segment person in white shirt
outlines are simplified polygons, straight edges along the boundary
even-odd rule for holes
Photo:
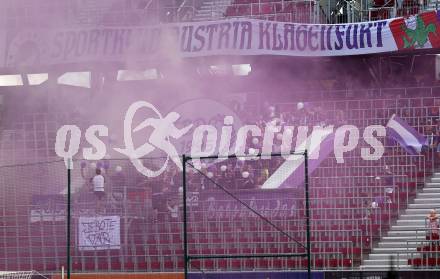
[[[431,209],[430,213],[427,218],[428,220],[428,229],[430,230],[430,234],[428,234],[429,240],[436,240],[438,241],[440,237],[439,236],[439,218],[435,209]]]
[[[105,189],[104,185],[105,181],[104,177],[101,173],[101,171],[98,167],[96,170],[96,175],[92,178],[93,190],[94,193],[98,200],[102,200],[105,196]]]
[[[177,203],[174,203],[170,200],[168,200],[167,203],[167,208],[170,214],[170,216],[172,220],[177,220],[179,216],[179,212]]]

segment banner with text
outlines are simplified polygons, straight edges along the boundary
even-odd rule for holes
[[[267,218],[290,217],[297,217],[297,209],[301,207],[300,201],[304,194],[303,189],[275,189],[273,190],[252,190],[233,192],[234,196],[247,205]],[[219,218],[232,218],[255,217],[254,213],[236,200],[231,198],[221,191],[207,191],[201,193],[199,200],[198,207],[203,206],[203,210],[208,218],[216,219]]]
[[[7,43],[6,67],[49,65],[73,63],[116,62],[124,61],[129,65],[154,60],[216,55],[276,55],[299,56],[335,56],[369,54],[411,49],[421,49],[438,48],[440,44],[440,23],[438,11],[431,11],[407,18],[398,18],[368,22],[340,24],[305,24],[246,19],[232,19],[209,22],[196,22],[160,25],[144,27],[105,27],[99,28],[27,30],[8,35]]]
[[[80,217],[78,223],[78,246],[80,251],[106,250],[111,249],[120,249],[120,216],[101,216],[99,217]]]
[[[61,195],[32,195],[32,207],[30,211],[30,223],[41,222],[58,222],[66,220],[66,200],[65,196]]]

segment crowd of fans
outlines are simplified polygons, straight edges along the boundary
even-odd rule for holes
[[[99,200],[102,200],[102,193],[96,190],[96,176],[102,176],[92,168],[102,169],[105,183],[106,199],[118,201],[124,196],[124,187],[130,188],[146,189],[154,211],[153,218],[156,219],[160,212],[168,212],[171,218],[175,217],[181,205],[182,177],[181,173],[175,164],[169,164],[165,170],[159,177],[147,178],[138,173],[127,160],[125,165],[113,166],[117,163],[123,164],[119,161],[105,160],[88,166],[82,164],[83,176],[89,185],[86,189],[92,189]],[[202,162],[200,170],[195,168],[190,164],[187,165],[187,185],[190,192],[198,192],[216,190],[223,187],[231,191],[252,190],[259,189],[279,165],[285,160],[281,157],[273,157],[269,160],[252,160],[241,158],[232,158],[221,161],[206,160]],[[256,115],[249,109],[235,105],[235,112],[245,124],[255,124],[263,131],[272,125],[281,126],[308,126],[332,124],[338,126],[348,123],[343,110],[329,111],[317,104],[299,102],[301,103],[282,106],[273,106],[267,103],[263,104],[259,110],[261,114]],[[255,137],[248,137],[247,150],[248,155],[256,155],[257,151],[262,149],[262,139]],[[279,152],[282,140],[282,134],[280,133],[274,137],[274,147],[273,152]],[[373,203],[369,202],[366,207],[370,210],[387,202],[380,199],[374,198]],[[152,163],[147,158],[143,164]],[[297,137],[292,133],[293,140]],[[98,179],[100,184],[102,179]]]
[[[95,164],[81,166],[84,171],[83,177],[88,189],[93,192],[97,198],[99,208],[102,199],[109,201],[121,201],[127,193],[133,189],[141,189],[147,192],[146,198],[154,210],[153,219],[157,219],[160,213],[167,213],[169,218],[173,219],[178,218],[181,207],[182,177],[181,172],[175,164],[170,164],[160,176],[153,178],[147,178],[138,173],[128,161],[124,163],[110,160],[104,160]],[[275,170],[284,160],[280,157],[274,157],[269,160],[242,160],[242,158],[232,158],[218,162],[207,160],[203,162],[200,169],[196,169],[187,164],[187,184],[189,191],[196,192],[218,190],[220,186],[232,191],[252,190],[259,189]],[[260,114],[255,114],[255,108],[250,109],[239,105],[233,106],[236,114],[244,124],[255,124],[263,131],[273,125],[282,127],[286,125],[297,127],[302,126],[327,125],[332,124],[338,126],[349,123],[343,109],[330,109],[317,102],[301,102],[294,104],[273,106],[265,102],[258,110]],[[435,155],[440,163],[440,99],[435,99],[433,106],[427,107],[427,114],[426,123],[422,123],[423,133],[427,136],[430,149],[436,151]],[[366,218],[370,218],[375,208],[395,202],[391,199],[395,182],[391,180],[384,183],[390,186],[385,195],[378,197],[371,197],[371,200],[365,200]],[[397,94],[397,106],[389,108],[415,126],[421,123],[411,123],[412,119],[419,115],[414,115],[414,110],[408,100]],[[248,155],[256,155],[257,150],[262,150],[262,139],[258,137],[248,137],[247,148]],[[282,134],[278,133],[274,139],[274,147],[273,152],[280,152]],[[384,171],[385,181],[393,176],[389,169]],[[103,180],[105,188],[105,199],[100,189]],[[103,176],[105,180],[95,178]],[[149,160],[145,160],[144,164],[148,164]],[[293,140],[297,137],[292,133]],[[386,119],[385,114],[381,118]]]
[[[78,195],[85,195],[92,192],[97,199],[97,206],[100,210],[107,201],[120,201],[127,192],[135,189],[142,189],[148,192],[147,196],[150,200],[156,216],[160,212],[169,212],[171,218],[175,218],[180,199],[179,194],[182,190],[182,174],[176,165],[169,163],[163,174],[153,178],[147,178],[138,173],[128,161],[106,159],[95,163],[81,162],[81,173],[84,183]],[[251,160],[243,158],[232,158],[215,162],[211,160],[202,161],[201,168],[196,170],[191,164],[187,165],[187,181],[188,189],[193,192],[216,190],[220,186],[232,191],[251,190],[260,188],[272,173],[284,160],[280,157],[274,157],[269,160]],[[330,121],[322,107],[311,105],[307,103],[301,103],[289,109],[264,104],[261,110],[262,112],[255,121],[255,115],[247,109],[236,105],[235,110],[244,124],[255,124],[263,131],[270,125],[276,125],[280,126],[289,125],[295,126],[300,125],[312,126],[316,124],[324,124]],[[256,155],[256,150],[261,150],[263,139],[255,137],[248,137],[246,148],[248,155]],[[282,138],[280,133],[274,140],[274,152],[279,152]],[[334,116],[334,121],[343,122],[343,115],[342,111]],[[145,159],[144,164],[152,164],[151,160]]]

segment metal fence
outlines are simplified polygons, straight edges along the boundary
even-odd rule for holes
[[[48,0],[39,2],[11,1],[6,2],[0,25],[10,29],[18,29],[29,26],[42,28],[57,27],[134,26],[144,26],[153,24],[179,22],[198,21],[206,21],[231,18],[254,18],[287,22],[310,23],[346,23],[385,19],[400,16],[409,16],[428,10],[436,10],[439,2],[430,0],[420,1],[412,0],[382,1],[378,0],[373,2],[365,0],[353,1],[338,1],[328,0],[324,1],[308,0],[213,0],[209,1],[199,0],[164,1],[156,0],[122,1],[99,0],[89,1],[64,1]]]
[[[160,177],[147,178],[138,172],[129,159],[106,159],[95,162],[75,161],[71,175],[71,241],[67,242],[67,169],[64,161],[4,164],[0,168],[0,270],[36,270],[46,274],[59,273],[69,257],[73,273],[143,272],[184,271],[183,226],[179,208],[177,217],[173,216],[166,203],[182,200],[179,189],[182,184],[182,173],[171,162]],[[379,161],[364,161],[356,151],[345,156],[346,164],[337,164],[333,155],[323,162],[310,177],[312,269],[357,269],[376,243],[395,221],[400,210],[404,209],[435,166],[437,153],[432,149],[422,155],[410,156],[395,144],[385,143],[387,151]],[[439,115],[430,109],[438,107],[438,94],[435,88],[415,89],[399,89],[403,96],[399,98],[385,98],[386,90],[378,90],[375,99],[347,99],[313,103],[315,108],[323,107],[327,113],[324,117],[331,123],[343,110],[343,120],[361,128],[374,124],[384,125],[393,113],[397,113],[421,132],[425,133]],[[208,248],[210,253],[230,252],[239,253],[260,249],[261,253],[280,251],[284,242],[251,220],[237,224],[226,218],[235,210],[215,208],[211,211],[215,217],[212,222],[202,222],[204,230],[195,232],[192,244],[197,253],[201,254]],[[304,261],[292,259],[273,259],[264,261],[228,260],[208,263],[207,268],[231,270],[305,269]],[[12,144],[2,141],[1,154],[26,154],[38,150],[34,147],[42,145],[43,155],[53,148],[53,133],[38,134],[36,129],[23,139],[23,144]],[[296,203],[289,213],[277,221],[298,234],[300,239],[305,239],[304,230],[300,230],[304,208],[302,198],[296,199],[278,193],[270,199],[264,198],[265,203]],[[257,176],[249,189],[238,189],[241,195],[252,195],[257,201],[262,180],[257,181],[272,170],[260,167],[254,170]],[[100,197],[94,193],[91,181],[97,169],[102,169],[105,179],[105,197]],[[224,175],[222,164],[203,167],[204,175],[219,179]],[[21,127],[48,127],[44,124],[51,117],[30,117]],[[243,177],[243,168],[229,177],[230,185],[244,185],[248,177]],[[149,158],[141,162],[150,168],[159,169],[167,158]],[[210,207],[210,189],[199,189],[202,205]],[[281,112],[292,113],[294,104],[277,104]],[[309,117],[309,126],[320,122],[319,118]],[[267,210],[274,215],[284,211],[274,207]],[[249,235],[262,235],[258,241],[253,241]],[[202,228],[196,218],[193,223],[196,229]],[[197,196],[193,196],[187,202],[193,202]],[[67,258],[68,243],[71,251]],[[201,181],[193,185],[203,186]],[[116,230],[119,234],[111,236]]]

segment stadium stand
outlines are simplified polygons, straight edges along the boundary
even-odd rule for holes
[[[387,19],[397,16],[409,16],[428,10],[435,10],[437,6],[436,2],[431,0],[423,1],[408,0],[396,1],[392,0],[386,1],[381,0],[373,1],[336,1],[330,4],[321,3],[317,1],[279,0],[191,0],[185,1],[181,0],[173,1],[148,0],[106,1],[100,0],[81,2],[75,1],[66,3],[52,0],[43,3],[37,7],[32,3],[22,2],[6,2],[8,13],[5,14],[5,23],[9,26],[27,25],[44,27],[53,26],[128,26],[163,23],[193,21],[207,21],[228,18],[252,18],[287,22],[310,23],[340,23]],[[63,12],[62,13],[52,14],[54,10]],[[49,14],[51,19],[47,21]]]
[[[311,126],[318,125],[356,125],[361,131],[370,125],[385,125],[392,115],[396,114],[433,141],[420,155],[409,155],[395,143],[383,138],[385,153],[381,159],[373,162],[362,159],[360,152],[352,152],[344,157],[345,164],[338,164],[332,154],[310,175],[312,270],[349,270],[383,268],[390,267],[384,261],[393,256],[400,268],[436,269],[440,267],[438,239],[432,238],[424,218],[431,208],[436,208],[440,177],[435,171],[439,164],[440,126],[440,88],[424,81],[425,76],[411,77],[399,83],[394,81],[404,73],[382,73],[380,87],[392,86],[397,88],[368,89],[371,85],[366,77],[347,76],[334,70],[334,77],[303,81],[307,89],[326,89],[320,97],[313,96],[308,100],[281,98],[271,106],[250,103],[235,112],[244,123],[256,124],[264,130],[268,123]],[[182,175],[175,166],[169,167],[162,176],[147,180],[128,161],[107,159],[92,163],[76,160],[73,175],[73,227],[77,228],[81,216],[116,215],[121,217],[120,249],[86,250],[78,248],[79,230],[73,229],[70,244],[66,239],[65,163],[54,153],[56,130],[67,123],[77,123],[82,129],[90,125],[78,111],[55,110],[43,95],[29,98],[29,102],[42,105],[37,111],[26,107],[21,96],[10,96],[0,99],[1,130],[0,135],[0,260],[0,270],[36,270],[45,274],[58,272],[66,263],[67,246],[72,245],[72,268],[74,272],[181,272],[183,268],[183,236],[180,203],[178,207],[179,217],[172,216],[167,201],[181,199]],[[24,26],[53,27],[133,26],[162,23],[239,18],[249,18],[302,23],[344,23],[352,21],[387,19],[396,16],[409,16],[434,7],[436,3],[429,1],[376,1],[360,10],[343,0],[342,7],[323,7],[317,1],[295,0],[193,0],[188,7],[185,1],[83,1],[82,5],[52,0],[38,8],[25,1],[16,6],[10,4],[5,15],[6,25],[15,30]],[[189,239],[190,255],[283,254],[305,252],[305,248],[297,245],[254,216],[240,217],[229,209],[218,209],[209,216],[199,209],[211,206],[209,199],[203,200],[190,213]],[[243,164],[234,159],[225,162],[227,173],[217,165],[204,166],[200,176],[196,172],[188,174],[188,186],[206,194],[217,191],[204,177],[211,177],[238,194],[257,193],[265,180],[282,163],[275,158],[268,163],[259,161]],[[195,270],[218,271],[305,270],[308,262],[303,258],[262,258],[253,259],[195,259],[190,266]],[[287,192],[283,200],[295,206],[285,209],[274,209],[266,212],[274,223],[282,226],[289,235],[302,242],[306,240],[304,198],[302,194]],[[94,169],[105,168],[108,195],[104,204],[98,206],[89,188]],[[50,22],[44,21],[54,10],[63,12],[52,16]],[[296,109],[299,101],[306,102],[306,108]],[[279,203],[279,197],[273,196],[266,201]],[[255,148],[261,148],[261,142],[248,142]],[[360,147],[371,147],[361,140]],[[345,61],[342,68],[352,69]],[[282,139],[276,138],[277,149]]]
[[[422,156],[408,155],[395,145],[387,145],[385,156],[380,161],[373,164],[360,159],[359,154],[350,154],[346,159],[351,168],[338,164],[331,157],[311,176],[312,237],[313,269],[348,269],[359,266],[384,234],[394,223],[400,210],[405,209],[432,170],[434,162],[430,150]],[[115,184],[123,182],[124,199],[112,201],[106,205],[105,212],[121,214],[123,221],[121,249],[104,251],[74,251],[73,268],[79,271],[175,271],[182,268],[182,233],[180,221],[170,221],[165,211],[157,218],[145,215],[152,202],[151,190],[145,190],[144,183],[127,164],[122,166],[127,172],[123,174],[123,180],[112,179]],[[54,236],[65,236],[65,221],[60,220],[29,222],[33,199],[42,189],[31,192],[2,187],[2,199],[12,201],[3,203],[2,212],[0,270],[32,269],[49,272],[59,270],[65,254],[65,240]],[[400,99],[390,99],[378,96],[373,99],[345,99],[322,102],[310,102],[311,108],[304,112],[299,111],[292,114],[293,103],[279,103],[274,113],[282,119],[293,119],[294,123],[305,121],[311,125],[326,119],[326,123],[352,123],[360,127],[375,124],[385,124],[393,113],[398,113],[421,132],[426,132],[438,119],[438,113],[433,114],[431,110],[439,99],[438,88],[412,89],[410,94],[403,89]],[[246,218],[241,220],[220,215],[191,224],[190,244],[197,250],[190,252],[208,254],[249,252],[256,253],[266,253],[301,252],[300,248],[294,247],[264,226],[254,226],[252,219]],[[207,260],[199,262],[204,269],[211,270],[222,268],[233,270],[259,270],[269,266],[276,269],[304,269],[304,261],[300,259],[274,259],[255,260]],[[44,114],[30,114],[14,121],[17,134],[23,126],[50,127],[57,118]],[[38,136],[30,135],[30,142],[42,141],[40,156],[50,158],[49,146],[54,143],[53,132]],[[175,170],[168,170],[167,174],[153,183],[167,186],[172,180],[174,187],[168,194],[176,193],[181,178]],[[301,239],[305,236],[299,221],[280,217],[276,221],[285,224],[289,232]],[[88,191],[75,193],[75,206],[88,210],[95,208]],[[2,153],[6,150],[19,153],[32,147],[25,144],[9,145],[7,140],[2,140]],[[415,266],[434,264],[432,258],[415,258],[408,261]],[[25,183],[34,176],[32,172],[21,178],[22,169],[13,174],[14,178]],[[300,198],[294,215],[298,217],[304,214]],[[254,177],[258,177],[262,167],[258,166],[248,171],[255,171]],[[216,176],[222,173],[214,167],[210,170]],[[239,179],[234,187],[240,190],[241,183]],[[305,112],[309,117],[301,118]],[[420,246],[430,246],[424,242]],[[60,163],[60,172],[64,165]],[[430,92],[422,97],[423,92]]]
[[[316,3],[313,1],[280,1],[275,0],[269,1],[235,0],[231,5],[227,6],[225,14],[226,17],[240,17],[255,18],[279,21],[284,22],[295,22],[312,23],[316,22],[314,16],[316,8],[315,7]],[[317,22],[323,22],[322,20]]]
[[[392,0],[388,1],[379,0],[373,2],[373,6],[369,10],[369,18],[373,20],[377,20],[391,18],[394,16],[408,16],[412,15],[417,14],[421,11],[432,8],[426,5],[428,4],[424,2],[420,3],[417,1],[410,0],[398,1],[396,2]]]

